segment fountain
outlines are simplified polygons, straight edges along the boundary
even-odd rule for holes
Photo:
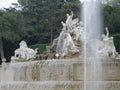
[[[100,1],[99,3],[100,0],[97,1],[93,0],[88,0],[90,1],[85,0],[83,6],[83,13],[84,29],[84,50],[83,48],[84,52],[84,90],[102,90],[104,89],[100,88],[101,83],[97,82],[100,81],[102,81],[102,69],[101,56],[101,52],[105,52],[102,50],[106,47],[102,46],[102,43],[98,41],[101,41],[101,29],[102,31],[101,18],[102,20],[100,13],[101,13],[100,10]],[[89,67],[87,65],[88,62],[91,62],[91,67],[92,71],[90,72],[92,75],[92,80],[96,81],[96,87],[90,85],[89,89],[88,87],[87,89],[87,84],[88,80],[87,73],[89,69]],[[89,39],[86,39],[86,37],[88,37],[86,33],[89,33]],[[91,61],[88,60],[88,58],[89,58],[92,57]],[[88,82],[91,84],[94,82],[90,81]],[[86,53],[90,51],[92,53]],[[107,52],[106,54],[108,54]],[[105,57],[104,55],[103,57]]]
[[[72,10],[70,14],[66,14],[67,17],[66,22],[61,21],[61,23],[63,27],[61,32],[60,33],[59,37],[53,40],[53,44],[51,46],[47,46],[47,51],[41,56],[42,58],[46,57],[47,60],[42,60],[37,61],[36,56],[37,50],[35,50],[28,48],[26,42],[21,40],[20,44],[20,48],[16,49],[15,52],[15,56],[11,57],[12,61],[11,63],[7,63],[3,62],[0,68],[0,90],[120,90],[120,81],[119,83],[120,77],[120,61],[119,54],[116,52],[115,47],[113,41],[113,37],[110,37],[108,28],[106,28],[106,34],[102,34],[101,29],[102,24],[98,21],[101,21],[100,14],[100,8],[98,2],[94,2],[93,0],[88,0],[92,2],[85,2],[83,8],[83,21],[79,21],[79,19],[77,18],[73,19],[73,14]],[[92,11],[90,12],[88,14],[88,11]]]

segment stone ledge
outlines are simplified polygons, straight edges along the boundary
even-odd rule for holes
[[[21,62],[7,64],[2,68],[0,70],[0,81],[53,81],[51,80],[58,81],[83,81],[84,75],[84,62],[81,61],[77,59],[72,59],[68,60],[45,60],[39,61]],[[120,64],[118,59],[118,61],[112,60],[105,61],[101,63],[101,70],[98,69],[98,73],[102,74],[101,75],[101,78],[100,76],[99,80],[108,81],[119,81],[120,79]],[[87,80],[90,81],[98,80],[99,79],[94,79],[93,68],[94,68],[92,63],[92,59],[89,59],[89,62],[85,65],[87,65]],[[98,65],[96,63],[96,67],[98,67]],[[9,74],[6,74],[7,73]],[[7,76],[4,76],[5,75]],[[12,78],[9,78],[10,77]]]
[[[44,82],[1,82],[0,85],[0,90],[83,90],[84,86],[84,82],[76,81],[71,81],[73,82],[69,81],[46,81]],[[120,90],[120,81],[105,81],[99,82],[96,81],[92,82],[86,82],[86,88],[89,88],[91,90],[93,88],[97,88],[95,89],[99,88],[99,90]]]

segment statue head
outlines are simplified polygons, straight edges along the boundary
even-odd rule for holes
[[[105,30],[108,30],[108,27],[105,27]]]
[[[80,21],[80,26],[83,27],[84,25],[82,21]]]
[[[70,16],[67,12],[66,16],[69,17]]]
[[[105,34],[102,34],[102,39],[104,39],[106,37]]]
[[[105,34],[102,34],[102,37],[105,37]]]
[[[20,47],[21,47],[21,46],[26,48],[27,47],[27,43],[23,40],[19,43]]]

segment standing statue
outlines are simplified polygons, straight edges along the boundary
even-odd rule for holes
[[[102,35],[103,41],[103,42],[107,42],[109,39],[109,32],[107,27],[105,28],[106,32],[106,36],[105,34]]]
[[[67,28],[69,32],[72,30],[72,24],[73,12],[71,10],[71,15],[67,14],[65,15],[67,16],[66,23]]]
[[[60,33],[57,43],[56,52],[57,54],[61,54],[62,52],[63,44],[64,38],[64,34],[67,32],[66,27],[66,23],[65,23],[62,21],[61,23],[63,27],[61,32]]]

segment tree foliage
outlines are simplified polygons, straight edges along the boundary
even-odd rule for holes
[[[105,6],[104,11],[104,20],[105,26],[109,27],[109,28],[111,34],[120,33],[120,19],[119,21],[120,15],[120,8],[116,7],[108,6],[109,5]]]
[[[111,0],[110,3],[110,5],[117,7],[120,7],[120,0]]]
[[[19,4],[13,4],[14,6],[13,8],[11,7],[4,10],[0,10],[0,36],[2,36],[4,49],[5,51],[5,55],[10,55],[6,57],[10,57],[13,51],[16,47],[17,44],[18,46],[19,41],[24,39],[25,40],[26,40],[29,45],[39,43],[51,43],[49,42],[53,40],[53,38],[57,37],[59,32],[60,32],[62,27],[61,23],[62,19],[64,22],[66,18],[66,15],[64,14],[71,12],[69,11],[73,11],[74,12],[76,17],[80,15],[79,14],[80,8],[79,9],[80,4],[79,0],[67,0],[67,2],[64,2],[64,0],[18,0],[19,2]],[[18,10],[16,9],[20,7],[23,9],[19,10]],[[13,49],[10,49],[11,48]]]
[[[0,44],[1,42],[0,47],[1,47],[0,50],[0,54],[1,52],[0,57],[2,53],[2,56],[0,60],[3,58],[4,58],[4,50],[3,49],[7,50],[5,52],[9,52],[8,51],[6,48],[7,45],[4,43],[7,43],[3,41],[8,41],[12,43],[16,41],[20,40],[25,37],[27,36],[27,28],[25,26],[25,21],[23,15],[22,16],[21,11],[17,11],[16,9],[12,8],[4,10],[0,10],[0,37],[1,39]],[[11,48],[10,44],[8,49]]]
[[[114,36],[114,40],[116,48],[116,49],[120,54],[120,47],[119,49],[120,43],[120,8],[116,6],[105,5],[104,8],[104,13],[103,11],[104,17],[104,24],[105,28],[107,26],[109,29],[111,36]]]
[[[20,3],[22,7],[24,17],[28,20],[26,20],[28,25],[31,25],[33,28],[34,33],[32,33],[32,36],[34,36],[30,38],[32,38],[34,42],[30,42],[33,43],[46,43],[50,42],[52,38],[55,38],[58,34],[59,31],[60,33],[61,27],[62,26],[60,22],[66,18],[65,16],[66,16],[65,14],[71,11],[71,10],[76,13],[77,17],[80,9],[79,7],[80,5],[79,0],[69,0],[66,2],[63,1],[65,0],[19,0],[19,4]]]
[[[0,10],[0,36],[4,37],[3,38],[4,45],[5,55],[9,55],[6,57],[10,57],[16,47],[17,47],[20,40],[23,40],[27,41],[28,45],[31,45],[34,47],[39,46],[42,46],[38,44],[42,44],[50,43],[53,39],[57,37],[60,32],[62,27],[61,22],[62,21],[66,22],[66,13],[70,13],[72,10],[74,13],[74,18],[77,17],[81,18],[80,17],[81,3],[80,4],[79,0],[66,0],[66,3],[65,0],[18,0],[19,4],[13,4],[16,6],[13,8],[9,8],[4,10]],[[117,48],[118,51],[120,52],[119,48],[120,44],[120,10],[119,6],[115,5],[103,5],[103,9],[104,27],[108,26],[111,35],[114,36],[115,36],[115,44]],[[19,7],[23,8],[21,10],[17,10],[18,6]],[[44,49],[42,48],[41,47],[40,52]],[[35,45],[33,46],[33,44],[37,44],[38,45]]]
[[[19,40],[23,37],[25,37],[27,34],[27,29],[25,27],[25,21],[23,16],[20,11],[16,11],[15,9],[8,9],[5,11],[0,11],[0,33],[1,35],[4,39],[9,40],[12,42]]]

